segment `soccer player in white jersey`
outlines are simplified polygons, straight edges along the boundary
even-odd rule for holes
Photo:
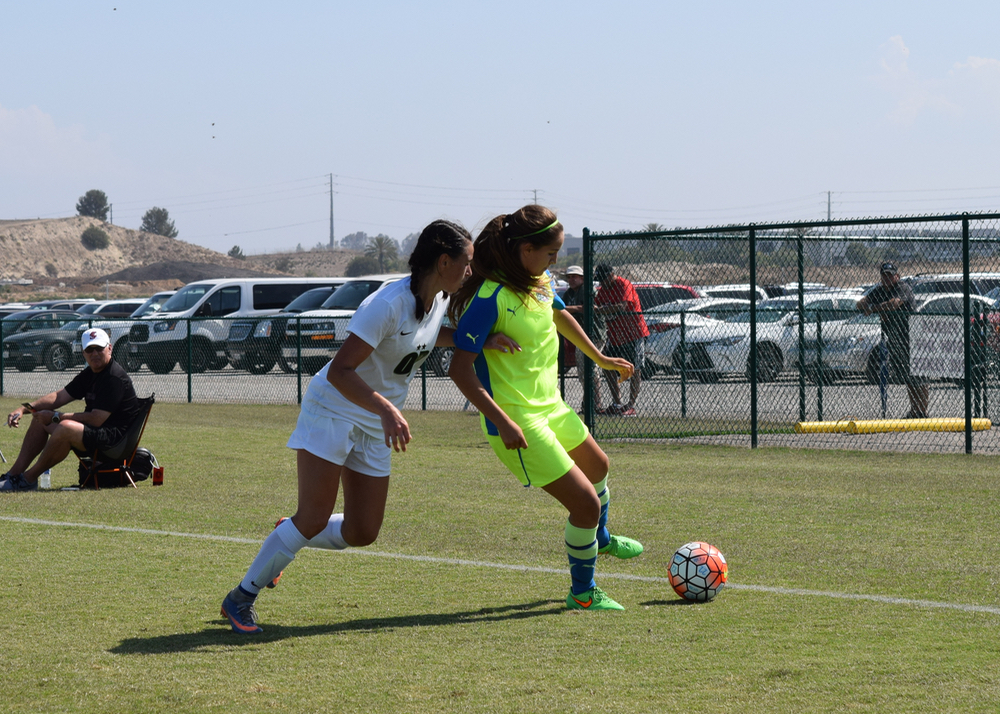
[[[383,521],[389,481],[391,451],[404,451],[411,437],[409,424],[400,412],[412,377],[435,346],[453,346],[453,328],[443,327],[450,293],[456,292],[471,272],[473,242],[466,229],[447,221],[435,221],[423,230],[409,259],[411,276],[380,288],[363,302],[348,325],[348,337],[332,361],[312,377],[303,400],[298,422],[287,444],[297,451],[298,509],[291,518],[282,518],[267,538],[240,584],[226,595],[220,610],[236,633],[260,633],[254,602],[262,587],[273,587],[300,548],[307,546],[338,550],[369,545],[376,540]],[[503,335],[497,335],[489,346],[493,349],[516,350],[518,345]],[[344,491],[343,513],[333,513],[341,483]]]

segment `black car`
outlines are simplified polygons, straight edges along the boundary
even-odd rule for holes
[[[65,310],[23,310],[4,316],[0,321],[0,339],[26,331],[58,328],[67,322],[80,318],[79,314],[73,311]]]
[[[296,372],[296,365],[286,361],[281,349],[286,335],[286,323],[288,318],[308,311],[320,308],[325,302],[344,281],[335,279],[329,286],[318,287],[308,290],[297,297],[278,313],[264,318],[242,319],[232,322],[226,342],[226,351],[231,364],[238,369],[245,369],[254,374],[263,374],[269,372],[277,363],[285,373]]]
[[[5,338],[2,343],[4,364],[14,366],[18,371],[29,372],[43,365],[50,371],[63,371],[77,364],[83,364],[82,353],[73,352],[73,344],[77,339],[81,329],[87,327],[87,321],[78,320],[62,320],[62,326],[38,329],[28,329]]]

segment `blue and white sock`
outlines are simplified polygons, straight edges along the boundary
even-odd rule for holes
[[[569,562],[572,585],[572,593],[576,595],[587,591],[595,586],[594,577],[595,568],[598,552],[596,537],[596,528],[587,529],[575,527],[567,520],[565,531],[565,544]]]

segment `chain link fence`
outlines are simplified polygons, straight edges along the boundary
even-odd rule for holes
[[[328,325],[298,317],[147,319],[140,320],[78,319],[66,317],[35,326],[32,320],[3,320],[3,349],[0,353],[0,395],[33,397],[62,389],[84,366],[79,334],[93,326],[104,328],[112,337],[114,359],[129,372],[138,395],[156,393],[157,401],[214,403],[299,404],[311,376],[331,358],[342,342],[348,318],[333,318]],[[465,399],[447,376],[452,350],[435,348],[413,380],[406,405],[407,409],[461,410],[468,407]]]
[[[593,398],[608,386],[588,377],[587,421],[598,438],[679,438],[707,442],[817,446],[827,448],[994,452],[1000,445],[988,421],[995,412],[1000,379],[1000,310],[996,308],[1000,282],[1000,213],[731,227],[606,235],[584,233],[585,286],[590,286],[597,267],[603,263],[634,284],[639,296],[658,287],[688,286],[705,298],[642,308],[647,329],[633,417],[598,414]],[[880,264],[889,261],[915,293],[916,310],[903,317],[903,350],[884,339],[880,315],[860,313],[856,303],[880,282]]]
[[[804,446],[824,448],[1000,452],[1000,443],[989,421],[996,414],[1000,376],[1000,213],[706,228],[609,235],[584,233],[585,304],[592,304],[596,294],[595,269],[605,263],[637,289],[648,334],[637,346],[637,383],[622,385],[619,399],[635,410],[627,416],[610,407],[611,386],[594,370],[579,375],[571,348],[560,354],[560,385],[568,404],[580,410],[594,435],[603,439],[678,439],[696,442]],[[176,402],[299,403],[312,374],[330,358],[343,338],[343,324],[304,324],[299,316],[263,318],[199,318],[175,320],[81,320],[37,331],[4,320],[0,373],[0,395],[33,397],[63,388],[83,365],[78,334],[95,323],[111,332],[116,360],[130,371],[138,393]],[[909,376],[883,340],[880,316],[859,313],[857,303],[879,280],[879,265],[891,261],[915,293],[917,308],[908,318]],[[471,407],[447,376],[451,350],[436,348],[411,384],[406,409],[463,410]],[[916,406],[931,420],[910,419]],[[592,328],[593,310],[585,311],[583,323]]]

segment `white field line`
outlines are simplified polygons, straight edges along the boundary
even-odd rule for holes
[[[760,592],[782,595],[808,596],[872,602],[895,605],[986,613],[1000,615],[1000,607],[996,607],[885,596],[751,585],[727,582],[726,589]],[[0,521],[33,525],[78,528],[174,537],[254,545],[259,545],[263,540],[210,534],[203,534],[95,524],[56,521],[8,516],[0,516]],[[566,575],[566,568],[549,568],[449,558],[382,552],[365,549],[350,549],[343,551],[322,551],[327,552],[380,557],[401,560],[472,567],[490,568],[514,571]],[[601,570],[600,579],[631,580],[669,585],[669,578],[612,573]]]

